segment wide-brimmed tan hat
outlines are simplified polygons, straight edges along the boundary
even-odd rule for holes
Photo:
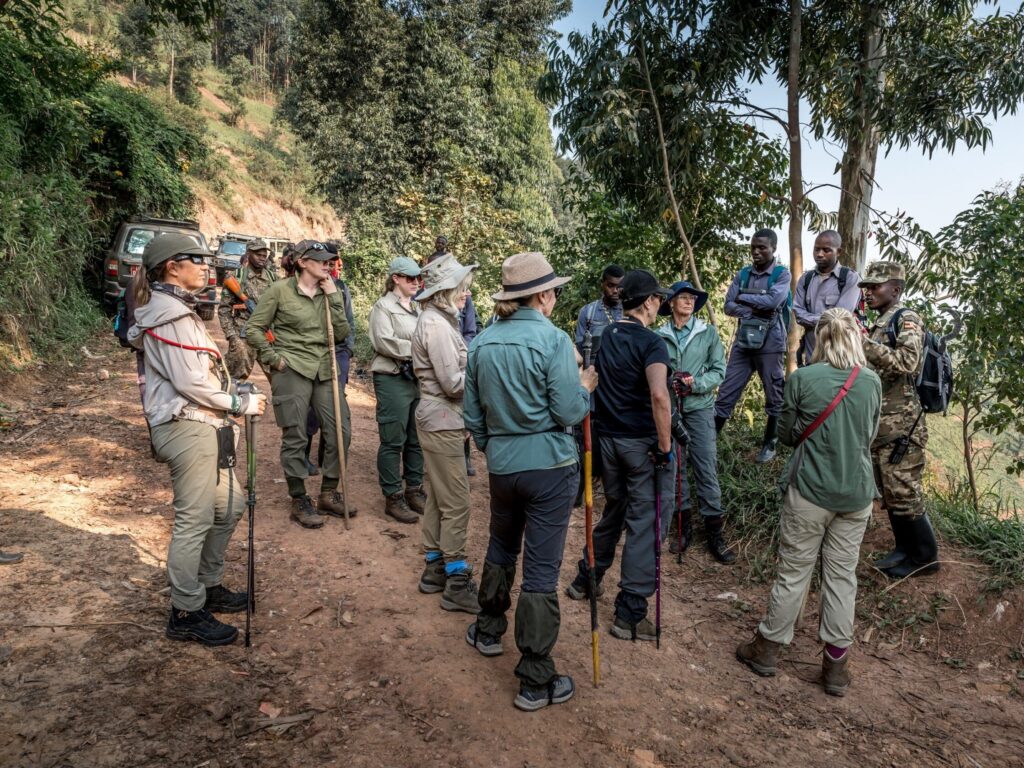
[[[425,301],[440,291],[453,289],[457,287],[469,273],[478,268],[479,264],[461,265],[450,253],[445,255],[423,267],[421,272],[424,282],[424,287],[413,297],[418,301]]]
[[[570,281],[571,277],[558,277],[547,260],[541,252],[527,252],[513,255],[502,263],[502,291],[491,296],[496,301],[505,301],[521,298],[559,287]]]

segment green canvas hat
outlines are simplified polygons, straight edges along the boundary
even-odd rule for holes
[[[198,243],[193,237],[179,233],[163,233],[153,238],[145,247],[142,258],[144,269],[148,272],[168,260],[180,255],[197,255],[208,257],[213,255],[208,249]]]

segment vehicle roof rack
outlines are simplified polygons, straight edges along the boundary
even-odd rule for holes
[[[172,225],[176,226],[199,229],[199,225],[197,221],[193,220],[175,219],[145,216],[132,216],[127,219],[128,223],[146,223]]]

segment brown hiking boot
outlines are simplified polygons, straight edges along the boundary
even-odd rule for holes
[[[468,570],[448,575],[440,603],[442,608],[449,611],[462,611],[472,614],[479,614],[480,610],[477,585],[472,579],[472,571]]]
[[[767,677],[775,676],[777,659],[781,644],[763,638],[757,630],[750,641],[738,645],[736,656],[739,661],[743,663],[760,676]]]
[[[844,696],[851,683],[851,676],[848,668],[849,652],[848,650],[840,660],[832,660],[827,651],[823,651],[822,676],[822,681],[825,692],[830,695],[840,697]]]
[[[416,514],[420,515],[424,514],[427,497],[421,484],[416,486],[411,486],[406,488],[404,496],[407,506],[413,510]]]
[[[389,516],[401,523],[411,524],[418,522],[419,517],[407,504],[402,492],[397,492],[386,497],[385,515]]]
[[[419,583],[418,588],[421,593],[428,594],[442,592],[445,588],[447,581],[444,559],[440,558],[432,562],[426,564]]]
[[[320,512],[338,517],[344,517],[344,497],[342,493],[336,490],[321,492],[318,498],[317,507]],[[356,516],[358,510],[349,505],[348,512],[348,517],[352,518]]]
[[[313,505],[311,498],[307,495],[292,498],[292,504],[291,519],[298,523],[303,527],[312,529],[321,528],[324,524],[324,520]]]

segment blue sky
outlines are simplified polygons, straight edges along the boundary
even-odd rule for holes
[[[1016,182],[1024,173],[1024,114],[1019,113],[991,121],[993,140],[985,151],[960,149],[953,155],[937,151],[931,158],[916,150],[902,151],[895,149],[888,155],[879,157],[873,207],[891,212],[904,209],[927,229],[937,229],[950,222],[957,213],[968,207],[977,194],[1002,182]],[[838,150],[805,139],[803,150],[803,177],[806,184],[839,183],[838,174],[834,173]],[[588,31],[593,23],[601,22],[606,0],[577,0],[571,13],[555,24],[555,29],[564,36],[573,30]],[[785,93],[781,87],[759,86],[752,94],[755,103],[785,107]],[[838,206],[838,190],[825,189],[814,192],[811,197],[825,210],[834,211]],[[811,236],[808,232],[803,241],[805,264],[808,268],[813,264],[810,254]],[[788,245],[784,225],[780,234],[779,253],[785,255]],[[868,260],[877,255],[869,241]]]

